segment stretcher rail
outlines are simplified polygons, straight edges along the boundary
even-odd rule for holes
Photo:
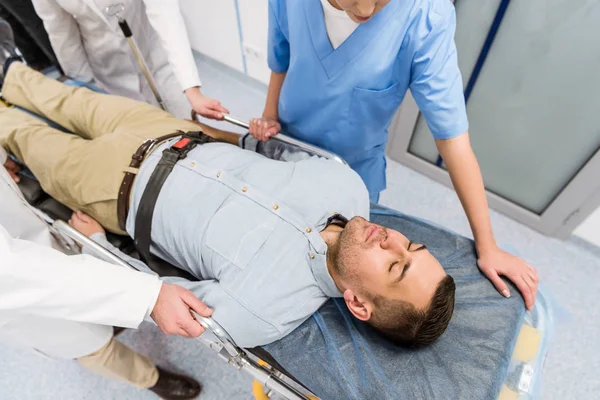
[[[347,162],[339,156],[334,153],[328,151],[293,138],[286,135],[280,132],[270,140],[277,140],[284,143],[295,146],[303,150],[318,156],[338,162],[344,165],[348,166]],[[243,121],[235,117],[224,115],[223,120],[230,123],[245,129],[249,129],[249,123]]]

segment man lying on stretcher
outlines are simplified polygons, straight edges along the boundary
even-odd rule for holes
[[[317,158],[291,163],[275,161],[226,143],[215,142],[197,146],[176,164],[160,192],[152,218],[152,252],[202,280],[183,284],[180,278],[164,278],[186,286],[214,310],[213,318],[222,325],[240,346],[249,347],[266,344],[281,338],[301,324],[330,297],[342,297],[355,317],[368,323],[396,343],[409,346],[423,346],[436,340],[446,328],[453,312],[455,287],[452,279],[422,244],[413,243],[401,233],[368,223],[369,207],[367,190],[358,175],[341,164]],[[199,125],[178,119],[157,108],[120,97],[98,94],[83,88],[73,88],[49,79],[18,62],[13,62],[7,72],[1,92],[5,100],[56,122],[76,134],[66,134],[19,110],[0,107],[0,144],[28,166],[48,193],[67,206],[88,213],[110,231],[122,233],[117,216],[117,200],[124,174],[132,156],[144,141],[178,131],[199,131]],[[135,238],[136,213],[146,185],[164,150],[171,147],[177,138],[160,144],[144,161],[134,181],[126,223],[126,231]],[[89,234],[102,232],[83,213],[76,213],[72,221],[75,226]],[[204,133],[218,140],[233,140],[230,134],[200,124]],[[103,241],[101,233],[93,238]]]

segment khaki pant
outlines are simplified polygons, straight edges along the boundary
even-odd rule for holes
[[[136,352],[113,338],[107,344],[97,351],[87,356],[77,359],[79,364],[92,371],[105,377],[126,382],[138,388],[142,389],[151,388],[157,383],[159,375],[158,370],[148,358]]]
[[[198,126],[189,121],[177,119],[168,113],[150,105],[121,97],[96,93],[86,88],[70,87],[50,79],[20,63],[12,63],[9,69],[2,88],[2,96],[8,102],[54,121],[75,134],[66,134],[21,111],[0,105],[0,145],[11,152],[29,167],[47,193],[70,208],[83,211],[97,220],[110,231],[123,234],[118,225],[117,210],[118,192],[124,173],[131,160],[131,156],[146,139],[153,138],[178,131],[198,131]]]

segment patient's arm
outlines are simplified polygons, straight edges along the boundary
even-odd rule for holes
[[[197,121],[189,120],[200,127],[205,134],[209,136],[218,141],[229,143],[237,146],[240,135],[232,132],[222,130],[209,126]]]
[[[282,332],[276,327],[260,318],[242,304],[235,295],[229,292],[215,279],[210,279],[198,281],[191,281],[178,277],[162,277],[161,281],[168,284],[178,285],[192,292],[195,297],[203,302],[213,310],[212,318],[219,323],[235,341],[238,346],[249,348],[270,343],[283,337]],[[144,263],[125,254],[108,242],[102,231],[91,235],[91,239],[95,241],[109,251],[143,272],[156,275],[154,271],[150,270]],[[84,247],[83,252],[102,258],[102,256],[92,252]]]
[[[192,292],[179,282],[170,283],[162,279],[160,290],[147,309],[145,319],[151,318],[165,334],[174,334],[186,337],[198,337],[204,332],[204,328],[190,315],[191,309],[203,317],[208,317],[212,315],[212,311]],[[76,211],[68,222],[71,226],[98,243],[103,247],[139,271],[138,275],[157,275],[142,262],[126,255],[106,241],[105,232],[98,222],[80,211]],[[84,252],[110,263],[112,261],[105,258],[103,253],[97,253],[84,248]]]

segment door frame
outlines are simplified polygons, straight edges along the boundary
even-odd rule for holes
[[[575,228],[600,206],[600,148],[595,153],[570,180],[540,215],[496,194],[486,190],[487,199],[490,207],[544,234],[562,239],[568,238]],[[446,170],[429,161],[410,153],[409,149],[420,114],[417,104],[409,91],[406,96],[390,127],[392,134],[387,150],[389,157],[447,186],[452,187],[450,176]]]

